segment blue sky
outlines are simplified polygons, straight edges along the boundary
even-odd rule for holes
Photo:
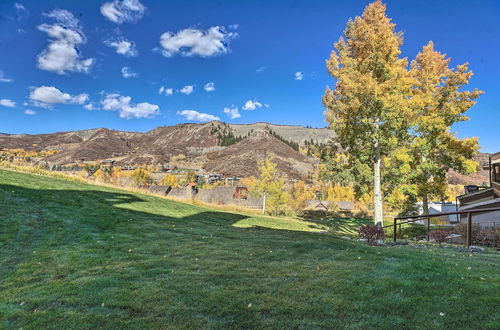
[[[149,0],[53,1],[1,0],[0,8],[0,133],[40,133],[100,127],[134,131],[146,131],[158,126],[214,118],[233,123],[249,123],[258,121],[325,127],[321,97],[326,86],[335,83],[324,68],[333,44],[341,35],[349,18],[360,15],[368,1],[348,0],[308,1],[155,1]],[[422,46],[430,40],[434,41],[436,49],[452,57],[452,66],[468,61],[475,74],[469,86],[486,91],[469,113],[471,120],[454,127],[460,137],[478,136],[484,152],[500,151],[500,79],[500,0],[407,1],[403,0],[386,1],[389,15],[404,34],[403,56],[413,59]]]

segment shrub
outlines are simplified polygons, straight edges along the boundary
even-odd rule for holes
[[[401,231],[401,236],[408,238],[416,238],[423,237],[427,235],[427,230],[426,225],[419,224],[413,223],[409,223],[408,226],[403,227]]]
[[[163,185],[173,187],[171,188],[175,188],[179,187],[179,181],[177,177],[173,175],[169,174],[166,174],[162,179],[160,183]]]
[[[500,228],[490,228],[488,229],[483,229],[478,232],[477,239],[477,243],[482,245],[496,248],[500,248]]]
[[[460,223],[456,225],[455,224],[454,230],[463,237],[464,240],[468,239],[467,238],[467,227],[468,227],[467,223]],[[472,224],[472,242],[474,243],[478,243],[478,239],[479,233],[481,229],[479,224]]]
[[[445,241],[447,237],[451,234],[451,231],[449,230],[434,230],[429,232],[429,238],[435,241],[440,244]]]
[[[148,171],[141,169],[137,169],[132,173],[131,178],[135,186],[141,186],[151,184],[153,180],[152,179],[151,175]]]
[[[377,226],[371,225],[366,225],[361,227],[360,226],[358,233],[360,238],[367,239],[368,243],[370,244],[374,244],[377,240],[381,240],[385,239],[385,234],[383,228]]]

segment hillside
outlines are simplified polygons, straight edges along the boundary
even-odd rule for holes
[[[46,134],[30,135],[24,134],[12,135],[0,133],[0,148],[22,148],[26,150],[39,150],[53,149],[59,152],[42,160],[51,164],[64,165],[108,159],[114,159],[118,165],[127,164],[163,164],[170,163],[173,157],[181,155],[186,157],[180,166],[212,173],[219,173],[229,176],[249,176],[258,174],[258,161],[270,156],[278,165],[278,170],[290,179],[302,180],[307,179],[316,160],[305,156],[294,149],[284,141],[304,147],[306,141],[321,145],[329,142],[336,135],[332,130],[324,128],[310,128],[298,126],[276,125],[265,123],[244,124],[240,125],[215,121],[201,124],[186,124],[158,127],[146,133],[117,131],[104,128]],[[481,184],[489,182],[488,171],[482,169],[473,175],[464,175],[450,171],[449,178],[450,184]],[[486,166],[488,154],[479,154],[477,158],[482,167]],[[231,141],[229,145],[222,145],[223,140]],[[234,141],[228,138],[230,133]]]
[[[114,159],[119,164],[148,164],[169,163],[174,156],[182,155],[186,157],[183,166],[201,170],[239,176],[257,175],[257,161],[267,156],[277,157],[278,168],[286,177],[303,180],[312,169],[313,159],[304,156],[285,143],[295,143],[302,146],[311,141],[318,144],[325,143],[335,136],[332,130],[326,129],[318,129],[295,126],[275,125],[264,123],[242,125],[228,124],[215,121],[202,124],[183,124],[159,127],[145,133],[116,131],[103,128],[50,134],[28,135],[0,135],[0,148],[21,148],[38,151],[49,149],[58,150],[57,154],[47,157],[42,161],[62,165],[109,159]],[[232,141],[231,136],[237,139],[242,141]]]
[[[0,328],[158,328],[345,328],[438,328],[463,329],[470,328],[499,328],[500,318],[495,306],[499,304],[500,262],[498,253],[488,252],[472,255],[442,248],[372,247],[349,240],[340,239],[329,233],[315,233],[325,227],[298,219],[268,217],[218,211],[131,192],[39,176],[0,170],[0,324]]]

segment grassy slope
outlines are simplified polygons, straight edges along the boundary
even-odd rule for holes
[[[408,247],[372,247],[340,239],[330,234],[314,233],[314,225],[298,220],[251,216],[213,210],[119,190],[50,178],[0,170],[0,328],[87,328],[91,327],[220,328],[308,328],[312,327],[345,328],[500,328],[500,316],[497,308],[500,304],[500,256],[493,252],[470,255],[446,249],[419,249]],[[272,227],[295,230],[277,230],[262,227]]]

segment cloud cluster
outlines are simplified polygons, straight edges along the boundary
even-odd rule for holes
[[[117,54],[124,55],[122,56],[129,57],[134,57],[138,56],[138,52],[136,48],[135,47],[135,43],[131,41],[121,38],[119,39],[113,39],[107,40],[103,43],[110,47],[114,47]]]
[[[185,118],[186,120],[200,122],[205,122],[215,120],[220,120],[220,118],[216,116],[210,115],[212,114],[201,113],[197,111],[193,110],[181,110],[183,111],[178,111],[177,114]]]
[[[51,39],[47,48],[37,56],[38,67],[42,70],[53,72],[61,75],[70,72],[88,72],[93,64],[95,59],[82,59],[80,52],[76,46],[86,43],[86,38],[79,25],[79,21],[74,17],[72,13],[66,10],[58,9],[43,15],[57,21],[53,24],[42,24],[38,26],[39,30],[46,33]]]
[[[263,104],[257,101],[248,100],[242,107],[243,110],[251,111],[257,109],[257,108],[261,108],[263,105]],[[267,108],[267,105],[266,106]]]
[[[2,70],[0,70],[0,82],[3,82],[8,83],[13,81],[13,79],[9,78],[7,78]]]
[[[116,1],[104,3],[100,9],[101,14],[109,20],[117,24],[121,24],[125,22],[134,22],[142,18],[146,9],[146,7],[138,0],[114,0]]]
[[[151,117],[160,113],[158,105],[152,104],[145,102],[134,104],[130,101],[133,99],[129,96],[123,96],[119,94],[107,94],[101,102],[102,109],[110,111],[118,111],[120,117],[125,119],[138,118],[147,118]]]
[[[203,87],[206,92],[211,92],[215,91],[215,84],[213,82],[209,82],[205,84],[204,87]]]
[[[124,67],[122,67],[121,72],[123,77],[128,79],[129,78],[135,78],[139,76],[139,74],[135,72],[133,72],[131,68],[126,66]]]
[[[174,91],[173,88],[167,88],[163,86],[161,86],[158,91],[159,94],[162,95],[166,95],[168,96],[173,95]]]
[[[160,38],[160,43],[162,47],[162,54],[166,57],[172,57],[178,54],[185,56],[195,56],[208,57],[227,53],[229,49],[228,45],[231,39],[237,36],[237,33],[233,32],[228,32],[221,26],[210,27],[207,31],[191,28],[181,30],[176,33],[168,32],[163,33]]]
[[[24,113],[28,115],[35,115],[36,113],[37,112],[30,109],[25,109]]]
[[[193,93],[194,89],[194,85],[188,85],[184,86],[181,90],[180,88],[180,92],[186,95],[191,95],[189,94]]]
[[[294,75],[295,78],[293,79],[298,80],[303,80],[304,76],[303,78],[303,73],[301,72],[296,72]]]
[[[0,106],[9,107],[14,108],[16,105],[17,104],[13,101],[9,99],[0,99]]]
[[[71,95],[67,93],[64,93],[55,87],[51,86],[42,86],[33,89],[29,96],[32,104],[39,107],[49,108],[55,104],[82,104],[88,101],[88,94]]]
[[[232,106],[230,107],[224,107],[223,112],[227,115],[232,119],[240,118],[241,116],[241,114],[239,112],[238,107]]]

